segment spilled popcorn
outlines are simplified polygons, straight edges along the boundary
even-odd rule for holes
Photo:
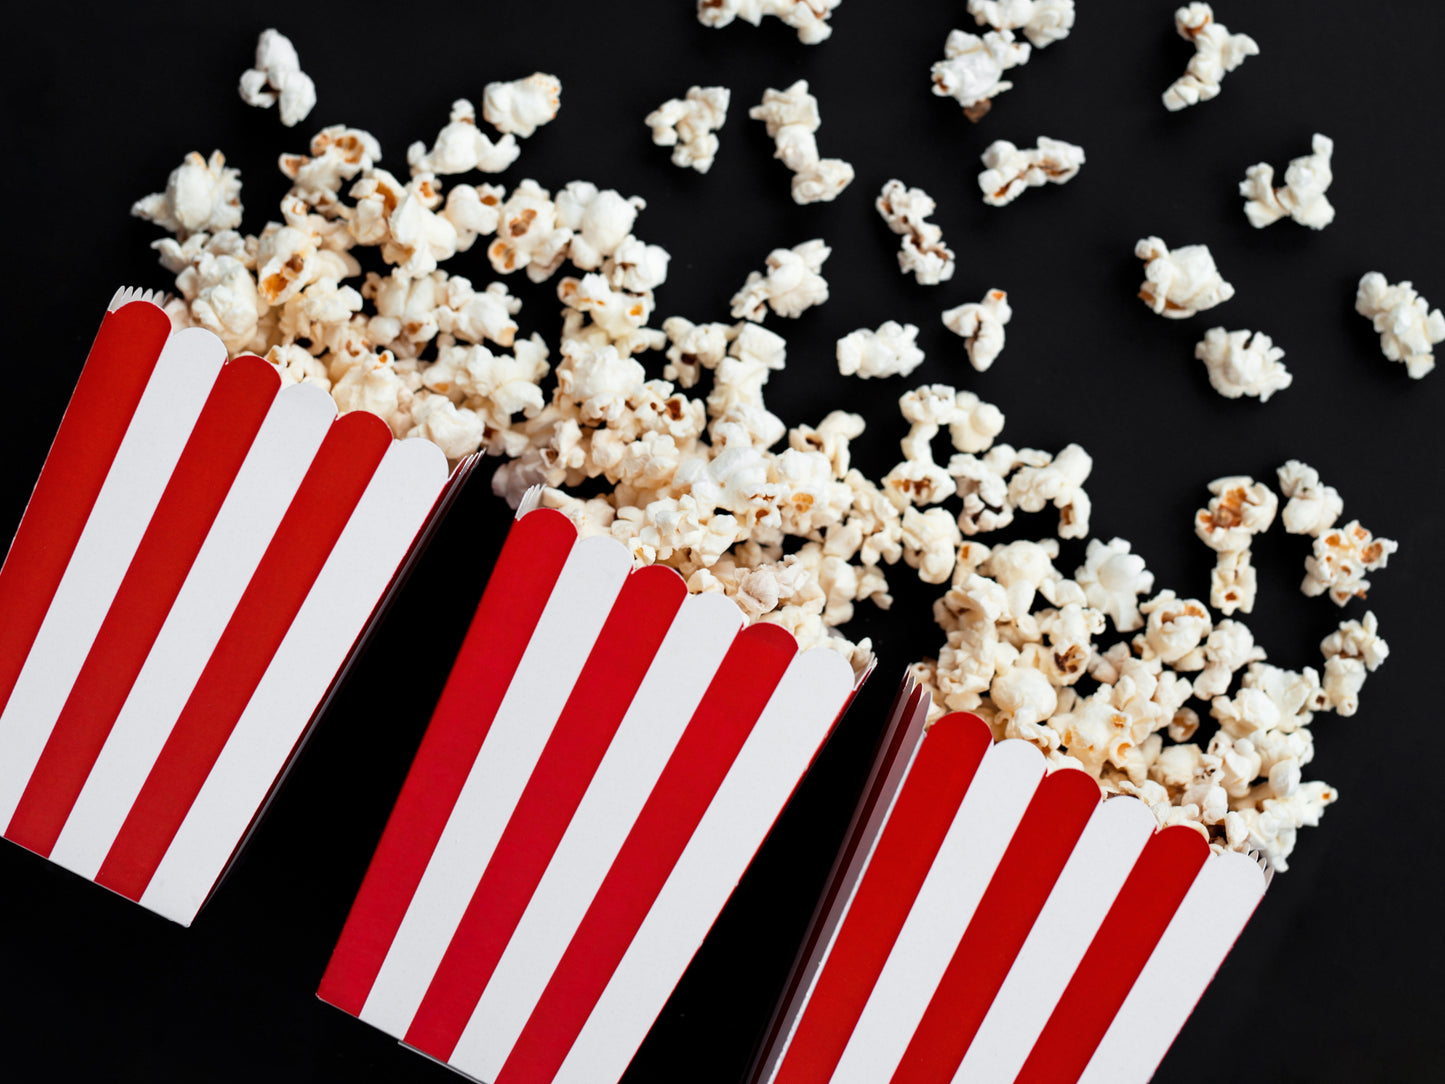
[[[1262,228],[1286,217],[1316,230],[1322,229],[1334,220],[1334,209],[1325,194],[1333,179],[1330,162],[1333,150],[1333,140],[1316,133],[1312,139],[1312,154],[1293,159],[1286,170],[1283,188],[1273,188],[1274,168],[1267,163],[1258,163],[1247,170],[1246,179],[1240,185],[1240,194],[1247,199],[1243,210],[1252,226]]]
[[[1194,2],[1178,9],[1174,15],[1176,30],[1180,36],[1194,45],[1196,52],[1187,65],[1186,72],[1163,93],[1164,106],[1172,112],[1212,99],[1220,93],[1222,77],[1237,68],[1246,58],[1260,54],[1258,44],[1246,34],[1231,34],[1223,24],[1216,21],[1211,7],[1208,3]]]
[[[784,90],[766,89],[761,105],[749,109],[749,118],[764,121],[768,135],[775,143],[775,154],[794,175],[791,187],[792,199],[799,204],[832,201],[850,184],[854,176],[853,166],[844,160],[820,158],[815,134],[822,124],[817,99],[809,93],[807,80],[799,80]]]
[[[308,116],[316,104],[316,93],[313,81],[301,69],[298,55],[291,40],[274,29],[267,29],[260,35],[256,46],[254,67],[242,73],[239,84],[240,97],[249,105],[266,109],[277,104],[283,126],[293,127]]]
[[[1379,272],[1368,272],[1359,282],[1356,300],[1356,311],[1371,321],[1381,340],[1381,349],[1387,359],[1404,364],[1410,378],[1421,379],[1435,368],[1433,346],[1445,340],[1445,318],[1440,309],[1430,309],[1428,302],[1417,293],[1409,281],[1391,285]]]

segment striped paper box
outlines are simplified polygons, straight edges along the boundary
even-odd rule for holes
[[[719,594],[688,595],[681,577],[664,566],[634,570],[628,549],[608,536],[579,539],[572,523],[558,512],[523,509],[507,539],[318,992],[321,998],[469,1077],[492,1084],[556,1081],[601,1084],[619,1079],[757,850],[854,693],[854,674],[842,656],[824,647],[801,652],[788,632],[770,623],[745,627],[739,607]]]
[[[275,367],[254,356],[229,360],[221,340],[201,328],[173,331],[168,316],[145,295],[123,289],[106,314],[0,573],[0,819],[5,837],[174,921],[189,925],[244,841],[363,636],[471,464],[450,476],[442,451],[428,441],[396,441],[380,417],[358,412],[338,419],[330,395],[311,385],[283,386]]]
[[[967,713],[944,716],[925,731],[926,691],[905,683],[850,830],[753,1072],[752,1084],[963,1084],[1102,1082],[1131,1084],[1149,1079],[1257,905],[1269,879],[1255,859],[1236,853],[1213,854],[1201,835],[1186,826],[1159,830],[1149,807],[1130,796],[1102,800],[1097,784],[1081,770],[1047,770],[1041,752],[1023,740],[994,741],[986,723]]]

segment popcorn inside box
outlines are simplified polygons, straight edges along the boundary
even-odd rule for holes
[[[318,388],[284,383],[274,366],[256,357],[231,358],[221,340],[204,329],[178,329],[149,296],[122,289],[106,313],[0,575],[0,823],[7,838],[176,922],[189,925],[230,864],[363,637],[472,463],[450,472],[444,454],[430,441],[396,441],[383,421],[365,412],[338,418],[333,400]]]

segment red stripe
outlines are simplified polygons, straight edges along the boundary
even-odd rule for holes
[[[1205,839],[1190,827],[1174,826],[1156,833],[1144,848],[1049,1019],[1016,1080],[1016,1084],[1053,1084],[1079,1078],[1210,852]]]
[[[831,1077],[932,863],[992,739],[990,729],[975,716],[959,712],[934,722],[923,740],[800,1019],[775,1079],[775,1084],[812,1084]]]
[[[5,833],[12,840],[48,857],[65,823],[281,384],[275,368],[257,357],[243,357],[224,366],[204,406]]]
[[[95,880],[132,900],[142,895],[272,659],[392,440],[390,430],[378,416],[356,411],[333,422],[147,778]]]
[[[617,599],[481,879],[405,1037],[406,1043],[448,1062],[504,950],[688,591],[680,577],[671,569],[654,565],[631,574]]]
[[[892,1078],[894,1084],[949,1084],[1088,821],[1101,802],[1098,784],[1081,770],[1059,770],[1045,777],[1032,798]]]
[[[318,990],[320,998],[353,1015],[359,1015],[530,638],[577,537],[576,527],[560,512],[538,509],[513,523],[401,792]]]
[[[760,624],[747,627],[736,637],[652,791],[497,1078],[495,1084],[551,1081],[589,1016],[797,650],[793,637],[777,625]]]
[[[0,574],[0,712],[5,707],[131,419],[171,329],[169,317],[155,305],[137,302],[105,315]]]

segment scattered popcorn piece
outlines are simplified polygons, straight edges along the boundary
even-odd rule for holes
[[[1152,236],[1138,241],[1135,250],[1136,257],[1145,261],[1145,278],[1138,296],[1156,313],[1173,319],[1186,318],[1234,297],[1234,288],[1222,278],[1206,245],[1186,246],[1170,251],[1160,238]]]
[[[731,316],[761,323],[769,307],[780,316],[794,318],[810,307],[824,303],[828,298],[828,284],[821,274],[821,267],[832,251],[821,239],[813,239],[789,249],[775,249],[767,256],[767,273],[755,271],[750,273],[743,287],[731,300]]]
[[[1398,542],[1385,538],[1377,539],[1356,520],[1341,527],[1332,528],[1315,537],[1312,555],[1305,559],[1306,575],[1300,589],[1310,598],[1327,592],[1337,605],[1344,606],[1352,597],[1365,598],[1370,584],[1363,573],[1385,567],[1391,554],[1398,550]]]
[[[1001,78],[1004,71],[1028,62],[1031,50],[1030,44],[1016,42],[1011,30],[991,30],[981,36],[954,29],[945,41],[944,59],[932,65],[933,94],[958,100],[969,120],[977,122],[989,111],[994,97],[1012,87],[1012,83]]]
[[[651,130],[654,144],[673,147],[672,160],[674,165],[706,173],[712,166],[720,142],[715,132],[724,125],[730,100],[730,88],[719,86],[704,87],[694,86],[689,88],[684,99],[670,99],[646,116],[645,122]]]
[[[910,374],[924,359],[924,352],[916,346],[917,326],[912,324],[901,325],[894,321],[887,321],[876,330],[858,329],[837,341],[836,354],[840,373],[845,376],[856,375],[863,379]]]
[[[1243,396],[1256,397],[1264,403],[1278,391],[1288,388],[1292,382],[1292,375],[1279,360],[1285,353],[1283,349],[1275,346],[1267,334],[1245,330],[1227,331],[1223,326],[1207,330],[1204,339],[1195,346],[1195,357],[1205,363],[1211,386],[1224,397],[1233,399]]]
[[[448,124],[442,128],[429,153],[422,142],[413,143],[408,149],[407,159],[413,176],[424,174],[448,175],[466,173],[475,170],[491,173],[502,172],[515,162],[521,151],[514,135],[506,134],[495,142],[477,127],[474,105],[468,99],[458,99],[452,104]]]
[[[1024,512],[1038,512],[1051,503],[1060,513],[1057,532],[1060,538],[1084,538],[1088,533],[1091,503],[1082,486],[1092,469],[1092,459],[1084,449],[1076,444],[1069,444],[1055,456],[1040,465],[1022,465],[1009,480],[1008,501]]]
[[[240,225],[242,212],[240,198],[241,184],[239,170],[225,166],[225,156],[217,149],[207,160],[198,152],[192,151],[169,176],[165,190],[136,201],[131,208],[131,215],[151,221],[184,240],[193,233],[212,233],[234,229]]]
[[[1227,476],[1209,482],[1208,490],[1213,495],[1206,507],[1195,514],[1195,529],[1197,536],[1216,552],[1238,551],[1249,547],[1254,535],[1265,531],[1272,524],[1278,508],[1278,498],[1264,483],[1256,483],[1250,476]]]
[[[1287,502],[1281,514],[1281,520],[1287,533],[1317,536],[1333,526],[1343,512],[1343,502],[1337,490],[1322,483],[1317,471],[1298,460],[1290,460],[1276,471],[1280,489]]]
[[[997,358],[1005,343],[1004,327],[1011,319],[1012,311],[1004,291],[992,288],[979,303],[967,303],[942,312],[942,321],[948,329],[965,340],[967,353],[971,364],[978,372],[986,371]]]
[[[294,183],[287,196],[299,199],[323,215],[334,215],[340,211],[340,192],[343,185],[374,166],[381,157],[380,143],[368,132],[338,124],[323,129],[313,137],[309,145],[309,155],[283,154],[279,160],[279,168]]]
[[[1381,350],[1390,361],[1403,362],[1411,379],[1421,378],[1435,368],[1432,346],[1445,340],[1445,317],[1439,308],[1431,310],[1427,302],[1417,294],[1408,280],[1391,286],[1379,272],[1369,272],[1361,278],[1356,296],[1356,312],[1372,320],[1375,330],[1381,335]]]
[[[291,41],[274,29],[266,29],[259,36],[255,53],[255,66],[241,75],[239,89],[241,98],[249,105],[267,109],[279,101],[280,120],[287,127],[293,127],[309,115],[317,102],[314,82],[300,68],[298,55]]]
[[[794,174],[791,191],[794,201],[800,205],[833,200],[854,178],[854,170],[850,164],[839,159],[820,159],[814,135],[821,123],[817,99],[809,93],[807,80],[799,80],[784,90],[766,89],[761,105],[750,108],[749,118],[764,121],[768,134],[775,142],[775,154]]]
[[[1021,30],[1035,48],[1042,48],[1067,37],[1075,22],[1075,0],[969,0],[968,9],[980,25],[987,25],[996,30]]]
[[[1203,669],[1205,663],[1205,654],[1202,646],[1212,631],[1213,625],[1208,609],[1199,600],[1178,598],[1172,590],[1166,589],[1141,605],[1139,611],[1147,617],[1145,631],[1134,639],[1133,647],[1146,662],[1156,659],[1179,670],[1187,672]]]
[[[1220,551],[1217,555],[1215,567],[1211,573],[1210,605],[1228,617],[1236,612],[1252,613],[1257,594],[1258,582],[1257,573],[1252,564],[1252,555],[1249,549]]]
[[[764,16],[773,16],[797,31],[799,40],[805,44],[817,44],[828,38],[832,29],[827,22],[832,12],[843,0],[697,0],[697,17],[703,25],[712,28],[723,28],[738,18],[757,27]]]
[[[1330,163],[1334,141],[1318,133],[1312,137],[1312,154],[1293,159],[1286,170],[1284,187],[1275,190],[1273,168],[1267,162],[1248,167],[1246,178],[1240,185],[1240,193],[1246,200],[1244,207],[1246,217],[1255,228],[1263,228],[1286,216],[1317,231],[1333,221],[1335,213],[1325,194],[1333,179]]]
[[[985,202],[994,206],[1003,206],[1011,202],[1029,186],[1044,186],[1048,182],[1062,184],[1076,176],[1085,160],[1083,147],[1041,135],[1035,148],[1021,149],[1006,140],[997,140],[984,151],[982,158],[985,169],[979,174],[978,181]]]
[[[927,221],[936,208],[935,202],[923,189],[907,187],[898,179],[890,179],[884,186],[874,206],[893,232],[902,236],[899,264],[903,274],[912,273],[920,285],[936,285],[952,278],[955,268],[955,253],[942,242],[942,230],[937,224]]]
[[[1084,590],[1088,604],[1111,618],[1116,629],[1121,632],[1132,631],[1142,626],[1143,622],[1137,599],[1153,590],[1155,576],[1146,569],[1143,557],[1130,552],[1130,544],[1123,539],[1115,538],[1106,544],[1094,538],[1089,541],[1084,565],[1075,571],[1075,580]]]
[[[1172,84],[1163,94],[1164,106],[1172,112],[1213,98],[1219,94],[1223,76],[1237,68],[1247,57],[1259,54],[1259,46],[1246,34],[1231,34],[1223,24],[1215,21],[1211,5],[1195,1],[1176,10],[1174,18],[1178,34],[1195,45],[1196,52],[1187,65],[1186,74]]]
[[[581,278],[563,277],[558,284],[558,298],[565,304],[562,338],[564,344],[575,341],[596,345],[612,345],[624,356],[663,347],[667,339],[663,331],[645,327],[654,307],[651,297],[612,290],[604,276],[590,272]]]
[[[561,82],[556,76],[536,71],[530,76],[508,82],[493,82],[486,85],[483,97],[483,115],[485,120],[505,135],[515,135],[522,138],[530,137],[537,129],[555,119],[560,106]]]
[[[1217,623],[1205,641],[1205,668],[1193,681],[1193,695],[1202,699],[1211,699],[1226,692],[1235,674],[1250,663],[1264,660],[1266,656],[1264,649],[1256,644],[1248,627],[1237,621],[1224,620]]]
[[[500,208],[496,238],[487,249],[488,258],[495,272],[503,275],[524,268],[530,281],[541,282],[551,276],[566,258],[573,232],[558,222],[558,209],[549,192],[531,179],[524,179]]]
[[[1322,641],[1321,651],[1327,662],[1326,672],[1328,681],[1328,663],[1337,660],[1348,660],[1359,663],[1364,670],[1374,672],[1389,655],[1389,646],[1378,634],[1378,622],[1373,612],[1367,612],[1363,621],[1343,621],[1337,630]]]
[[[909,507],[903,511],[902,536],[905,563],[918,570],[919,578],[926,583],[936,584],[946,582],[952,574],[961,537],[953,516],[945,510],[935,508],[922,511]]]

